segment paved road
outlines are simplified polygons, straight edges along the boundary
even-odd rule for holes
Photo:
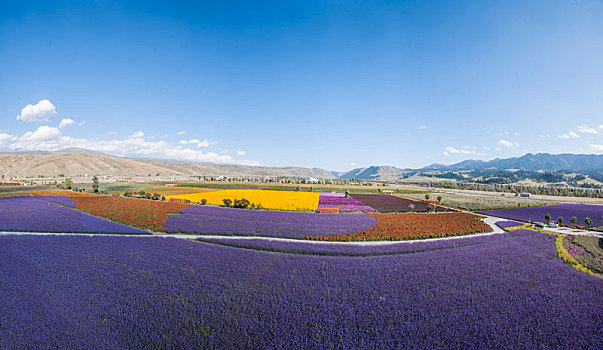
[[[1,231],[0,236],[16,235],[33,236],[84,236],[88,237],[99,236],[105,236],[138,237],[142,238],[159,237],[166,238],[187,239],[194,240],[198,238],[206,238],[223,240],[242,239],[259,239],[271,241],[285,241],[289,242],[294,241],[302,242],[310,244],[322,244],[326,245],[341,244],[350,245],[371,246],[401,244],[411,244],[419,242],[430,241],[449,240],[498,234],[503,232],[493,232],[469,235],[427,239],[418,240],[396,241],[372,241],[350,242],[334,242],[326,241],[300,240],[285,238],[268,237],[258,236],[232,236],[210,235],[167,234],[159,233],[151,235],[136,235],[114,234],[98,234],[76,233],[69,233],[29,232],[9,232]]]
[[[399,241],[373,241],[351,242],[335,242],[325,241],[299,240],[284,238],[253,236],[237,236],[205,235],[174,234],[156,233],[149,235],[102,234],[74,233],[44,232],[14,232],[0,231],[0,236],[15,235],[46,236],[84,236],[88,237],[99,236],[121,236],[146,238],[153,237],[184,239],[194,240],[199,238],[225,240],[242,239],[260,239],[270,241],[298,241],[310,244],[334,245],[338,244],[368,246],[373,246],[399,244],[411,244],[419,242],[432,241],[461,239],[461,238],[485,236],[505,233],[505,231],[495,225],[497,221],[507,221],[507,219],[489,216],[483,220],[494,230],[492,232],[461,236],[457,236],[417,240]],[[545,228],[545,230],[566,234],[573,234],[599,237],[603,238],[603,233],[584,230],[565,228]]]

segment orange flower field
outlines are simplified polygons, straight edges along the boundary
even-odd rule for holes
[[[367,230],[354,233],[323,237],[308,237],[308,239],[318,240],[341,241],[391,240],[406,240],[434,238],[465,235],[477,233],[488,232],[492,230],[490,226],[482,221],[478,216],[468,213],[439,213],[435,214],[413,213],[404,213],[400,214],[367,214],[376,218],[378,222],[375,226]]]
[[[83,197],[69,195],[78,205],[78,209],[84,212],[120,223],[154,231],[165,231],[165,223],[170,214],[175,213],[182,209],[190,207],[190,205],[155,201],[122,197],[98,196]]]

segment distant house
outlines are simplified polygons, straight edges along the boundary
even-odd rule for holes
[[[519,196],[522,197],[528,197],[528,198],[532,196],[532,194],[528,192],[522,192],[524,193],[520,193]]]
[[[382,190],[381,193],[386,194],[392,194],[395,192],[392,190]]]

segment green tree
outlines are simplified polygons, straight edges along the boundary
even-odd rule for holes
[[[69,177],[67,177],[64,181],[64,185],[66,189],[72,189],[73,183],[71,178]]]
[[[562,224],[564,220],[563,217],[559,217],[557,221],[558,221],[558,224]]]
[[[570,219],[570,221],[574,226],[577,222],[577,217],[575,216],[572,216]]]
[[[99,192],[99,181],[97,176],[95,175],[92,179],[92,188],[95,194]]]
[[[437,201],[440,202],[441,202],[443,197],[440,195],[437,197]]]
[[[430,199],[430,195],[429,194],[425,194],[425,199],[428,200]]]
[[[590,217],[586,217],[584,220],[586,225],[587,225],[588,228],[590,228],[592,224],[592,219]]]
[[[545,217],[545,221],[548,222],[551,220],[551,215],[550,213],[546,213]]]

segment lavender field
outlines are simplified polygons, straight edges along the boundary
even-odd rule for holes
[[[251,238],[231,237],[232,238],[214,237],[206,237],[197,239],[197,241],[247,249],[295,254],[323,255],[346,256],[371,256],[414,253],[447,249],[452,249],[479,244],[495,239],[499,239],[492,236],[478,236],[480,237],[462,238],[450,240],[419,241],[415,242],[411,241],[382,244],[352,244],[339,242],[319,243],[309,240],[271,240]]]
[[[477,240],[476,244],[411,253],[364,257],[301,255],[258,251],[170,238],[148,237],[42,237],[0,236],[0,349],[42,348],[196,348],[217,349],[240,348],[321,348],[373,349],[430,348],[460,349],[475,348],[601,349],[603,345],[602,325],[603,285],[600,279],[572,269],[557,257],[553,237],[531,231],[508,233]]]
[[[509,221],[500,221],[496,222],[496,225],[501,228],[503,229],[513,227],[524,225],[521,222],[508,220]]]
[[[593,226],[603,225],[603,205],[571,204],[559,204],[554,205],[539,207],[493,210],[477,212],[486,215],[490,215],[509,219],[522,221],[543,222],[547,213],[551,214],[551,219],[555,221],[561,216],[564,220],[564,224],[571,225],[570,219],[573,215],[577,217],[577,225],[585,226],[584,218],[589,217],[593,220]]]
[[[76,203],[68,197],[44,197],[23,196],[19,197],[0,197],[0,231],[10,231],[59,232],[82,233],[110,233],[133,234],[150,234],[146,231],[110,221],[69,208],[76,207]]]
[[[230,235],[261,236],[291,238],[302,238],[315,235],[326,236],[363,231],[376,225],[377,220],[370,216],[362,214],[343,214],[339,215],[329,214],[270,211],[200,206],[195,206],[181,210],[181,215],[171,215],[166,222],[166,232],[173,233],[208,234]]]

